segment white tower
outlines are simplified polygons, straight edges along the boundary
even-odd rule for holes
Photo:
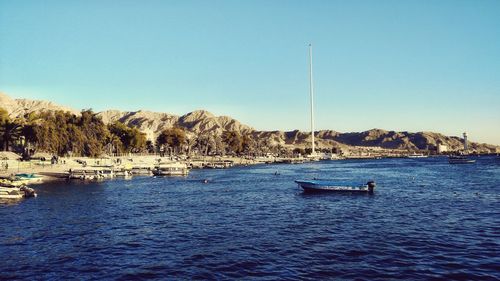
[[[467,135],[467,133],[465,132],[463,133],[464,145],[464,151],[467,155],[468,150]]]

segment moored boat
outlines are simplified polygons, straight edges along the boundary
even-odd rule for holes
[[[132,175],[131,168],[125,167],[115,167],[113,170],[114,176],[119,177],[123,177],[127,178],[132,177]]]
[[[3,177],[1,178],[0,179],[0,186],[6,186],[8,187],[13,186],[18,187],[22,186],[26,184],[25,181],[22,181],[18,179],[15,177]]]
[[[142,164],[135,164],[137,165],[133,165],[131,169],[131,173],[134,175],[151,175],[152,173],[153,167],[152,165]]]
[[[449,164],[472,164],[476,162],[476,160],[472,159],[471,159],[465,155],[450,155],[448,159]]]
[[[406,158],[427,158],[428,156],[421,153],[420,154],[414,153],[406,156],[408,157]]]
[[[3,185],[4,186],[0,186],[0,199],[19,199],[23,198],[36,197],[36,193],[35,193],[34,189],[30,188],[26,186],[17,187],[15,186],[10,186],[10,187]]]
[[[234,166],[234,162],[229,160],[220,160],[216,161],[211,161],[206,163],[204,167],[207,168],[218,169],[222,169],[229,168],[233,166]]]
[[[334,181],[328,180],[296,180],[295,182],[303,189],[305,193],[335,192],[361,193],[373,193],[376,185],[374,181],[370,181],[365,184],[357,184],[341,182]]]
[[[472,164],[476,162],[476,160],[470,159],[468,156],[468,147],[467,134],[465,131],[463,134],[463,142],[464,148],[463,152],[458,155],[450,155],[448,159],[449,164]]]
[[[154,171],[153,169],[153,174],[157,176],[184,176],[188,175],[189,171],[188,166],[184,163],[176,162],[173,162],[169,163],[161,163],[155,167]]]
[[[69,172],[69,179],[93,180],[112,178],[115,176],[112,168],[106,167],[86,167],[82,168],[78,168],[70,169]]]
[[[15,174],[15,177],[20,181],[21,181],[26,184],[31,184],[42,183],[43,179],[43,177],[34,173],[18,173],[20,174]]]

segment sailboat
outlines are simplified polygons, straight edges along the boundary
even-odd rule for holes
[[[315,179],[313,180],[295,180],[296,183],[303,189],[305,193],[336,192],[346,193],[373,193],[376,185],[374,181],[369,181],[365,184],[348,183],[331,180],[319,180]],[[311,120],[312,152],[308,157],[311,161],[315,161],[319,160],[319,156],[315,152],[314,120],[314,91],[312,70],[312,44],[309,44],[309,68],[310,90],[310,106]]]

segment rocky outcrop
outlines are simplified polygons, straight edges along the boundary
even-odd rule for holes
[[[20,99],[13,99],[0,91],[0,107],[5,109],[10,115],[13,118],[21,117],[27,114],[35,112],[53,111],[60,110],[64,111],[68,111],[75,114],[79,114],[79,111],[75,110],[71,108],[55,104],[49,101],[36,100]]]
[[[202,134],[210,132],[219,135],[226,131],[234,131],[243,134],[248,134],[254,131],[251,127],[242,124],[238,121],[228,116],[216,116],[209,112],[204,110],[200,110],[194,111],[179,117],[179,116],[166,113],[162,113],[146,111],[123,112],[115,110],[109,110],[98,113],[98,114],[106,124],[118,121],[131,127],[135,127],[147,134],[148,138],[153,140],[162,130],[174,127],[182,127],[192,134]]]
[[[358,146],[376,146],[389,149],[423,150],[431,150],[436,148],[438,144],[442,144],[453,150],[462,148],[463,144],[461,139],[457,137],[451,137],[442,135],[442,134],[430,132],[419,132],[415,133],[403,132],[387,131],[379,129],[374,129],[362,132],[345,133],[336,135],[333,139],[341,143]]]
[[[116,110],[109,110],[98,113],[97,115],[102,118],[103,122],[106,124],[112,123],[118,121],[127,125],[128,126],[137,128],[146,134],[146,137],[151,140],[154,140],[161,131],[167,128],[171,128],[177,124],[179,118],[178,116],[165,113],[160,113],[148,111],[144,111],[140,110],[138,111],[124,112]]]
[[[226,116],[216,116],[209,112],[204,110],[198,110],[189,113],[180,117],[178,121],[178,125],[198,134],[203,133],[212,132],[220,135],[224,131],[233,131],[237,132],[241,134],[246,134],[255,131],[250,127],[242,124],[238,121],[230,117]]]

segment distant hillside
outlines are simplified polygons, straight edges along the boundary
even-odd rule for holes
[[[278,146],[290,149],[310,147],[311,136],[310,132],[292,131],[258,131],[228,116],[216,116],[206,110],[198,110],[179,116],[167,113],[161,113],[141,110],[135,111],[106,110],[97,114],[106,124],[119,121],[131,127],[136,127],[146,134],[149,139],[154,140],[162,130],[176,126],[185,128],[191,136],[203,134],[211,134],[220,135],[225,131],[234,131],[244,135],[250,136],[261,145],[272,147]],[[463,146],[460,137],[446,136],[439,133],[429,132],[419,132],[415,133],[388,131],[380,129],[373,129],[362,132],[356,132],[342,133],[330,130],[316,132],[316,139],[317,147],[321,149],[363,147],[376,147],[411,151],[416,150],[434,150],[439,143],[445,145],[451,150],[460,150]],[[80,114],[78,111],[46,101],[38,101],[22,99],[13,99],[0,92],[0,107],[4,108],[14,117],[22,116],[27,113],[55,110],[69,111],[75,114]],[[499,147],[494,145],[470,143],[471,150],[495,153]]]
[[[160,113],[147,111],[123,112],[110,110],[97,113],[105,123],[109,123],[117,121],[121,122],[129,126],[138,128],[145,133],[146,133],[149,139],[153,139],[163,130],[174,126],[183,127],[193,134],[201,134],[209,132],[220,135],[224,131],[235,131],[241,134],[253,133],[253,129],[228,116],[216,116],[209,112],[202,110],[194,111],[179,117],[179,116],[166,113]]]
[[[319,131],[315,133],[316,144],[318,148],[328,148],[337,147],[341,148],[358,147],[378,147],[386,149],[392,149],[412,151],[421,150],[435,150],[438,144],[446,145],[451,150],[458,150],[463,149],[463,141],[458,137],[452,137],[443,135],[439,133],[427,132],[419,132],[415,133],[403,132],[387,131],[379,129],[374,129],[361,132],[344,133],[328,130]],[[304,148],[310,147],[311,135],[309,132],[303,132],[296,130],[294,131],[284,132],[280,131],[264,132],[257,131],[253,133],[257,139],[264,139],[273,145],[287,146]],[[498,146],[471,142],[469,145],[471,150],[486,153],[496,153]]]
[[[75,114],[80,114],[77,110],[72,109],[68,107],[58,105],[53,103],[49,101],[33,100],[23,99],[13,99],[0,91],[0,107],[6,109],[11,115],[13,118],[20,117],[33,112],[51,111],[58,110],[67,111],[71,112]]]

